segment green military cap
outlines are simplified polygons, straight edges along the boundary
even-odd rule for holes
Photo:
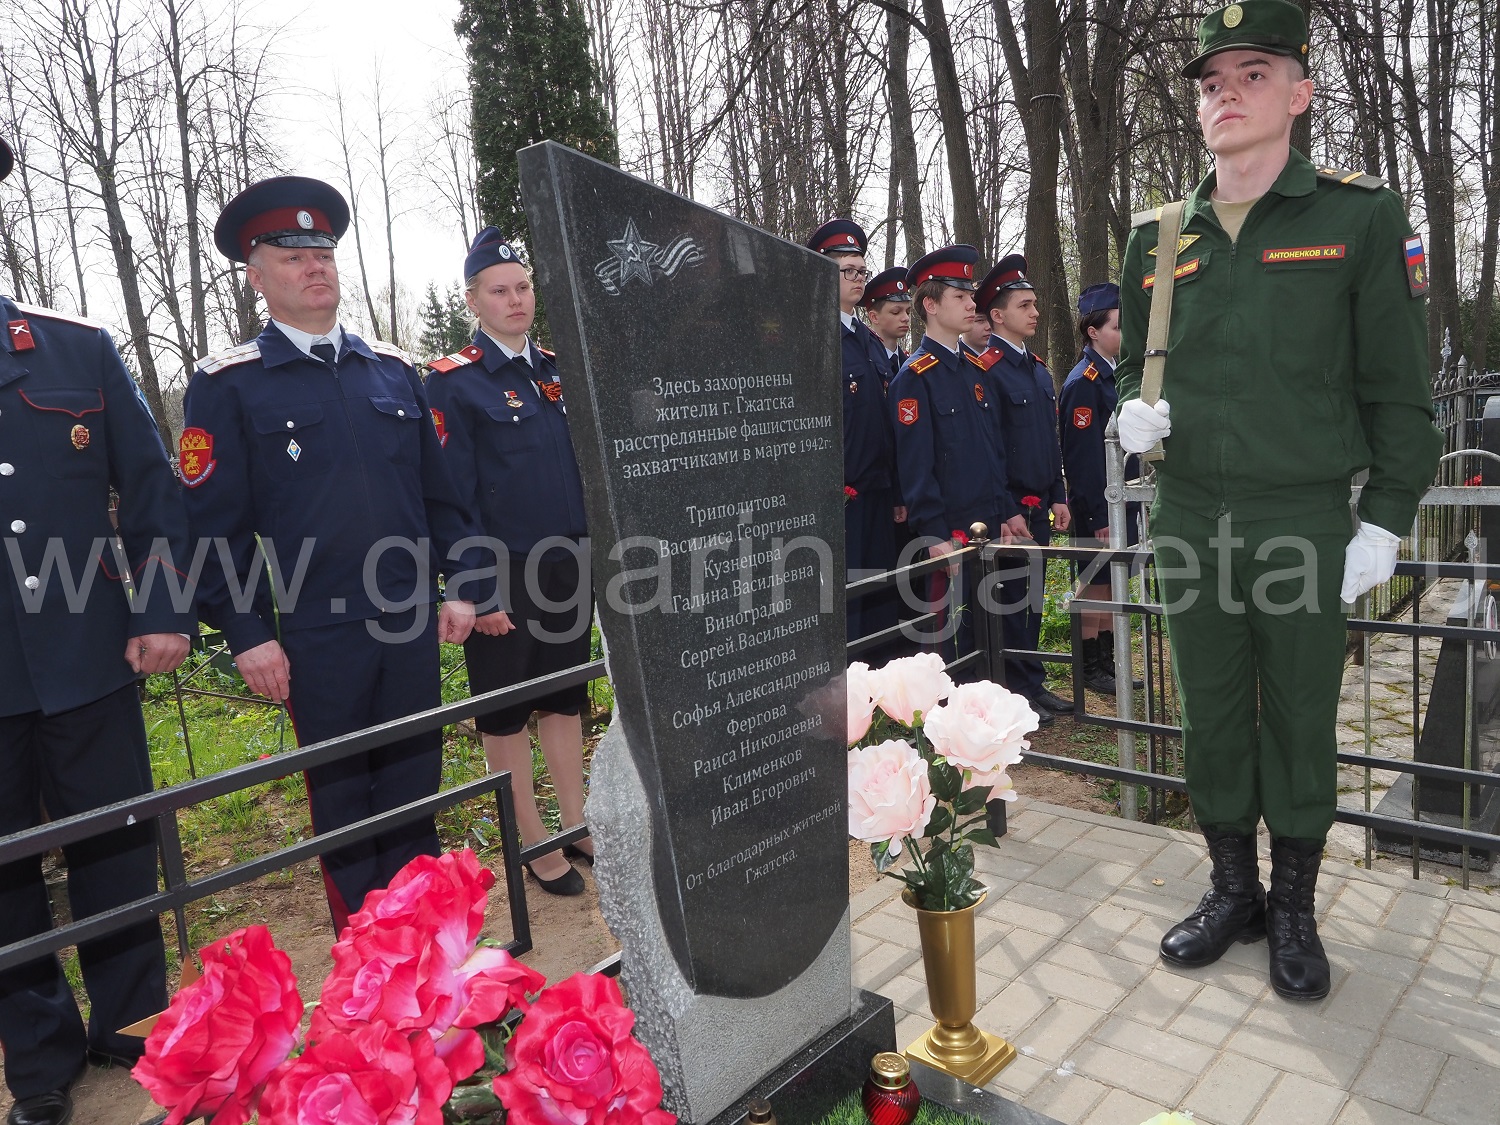
[[[1181,71],[1183,78],[1198,79],[1208,57],[1224,51],[1240,49],[1261,50],[1305,61],[1309,47],[1306,16],[1301,8],[1284,0],[1240,0],[1209,13],[1200,23],[1197,34],[1199,52]]]

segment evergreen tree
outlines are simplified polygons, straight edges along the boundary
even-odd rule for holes
[[[580,0],[463,0],[454,30],[466,44],[472,105],[473,147],[479,170],[477,191],[480,213],[510,240],[529,241],[520,195],[516,151],[541,140],[554,140],[614,164],[618,159],[617,138],[602,97],[597,68],[589,52],[588,30]]]
[[[471,318],[460,287],[452,284],[445,296],[440,295],[434,283],[429,283],[420,312],[423,327],[419,341],[420,359],[428,360],[459,351],[472,340]]]

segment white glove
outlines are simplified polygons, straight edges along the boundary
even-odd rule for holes
[[[1345,565],[1340,596],[1343,603],[1353,604],[1359,596],[1388,581],[1394,572],[1400,540],[1394,533],[1363,521],[1345,550]]]
[[[1118,418],[1118,435],[1122,447],[1128,454],[1144,454],[1171,433],[1169,402],[1160,399],[1153,407],[1136,398],[1127,402],[1120,407]]]

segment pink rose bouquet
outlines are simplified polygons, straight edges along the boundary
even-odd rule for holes
[[[634,1018],[612,980],[582,973],[549,990],[543,976],[481,938],[487,894],[495,878],[468,850],[412,860],[385,890],[373,892],[340,935],[301,1054],[295,1054],[304,1009],[289,962],[263,926],[250,927],[201,950],[204,976],[180,990],[147,1039],[146,1053],[132,1074],[169,1113],[171,1125],[208,1113],[214,1125],[242,1125],[256,1113],[261,1125],[440,1125],[451,1116],[474,1122],[508,1120],[513,1125],[672,1125],[676,1118],[660,1108],[662,1089],[656,1066],[632,1033]]]
[[[973,846],[996,844],[987,826],[986,805],[991,798],[1015,799],[1008,772],[1029,745],[1025,738],[1039,723],[1023,698],[989,681],[954,686],[935,653],[892,660],[878,671],[851,665],[848,683],[851,744],[868,735],[867,745],[852,745],[848,757],[850,835],[870,843],[876,869],[907,884],[921,909],[935,911],[961,910],[977,902],[983,890],[974,877]],[[899,870],[894,866],[905,850],[911,865]],[[870,714],[867,723],[855,719]]]

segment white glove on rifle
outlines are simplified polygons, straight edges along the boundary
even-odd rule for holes
[[[1169,402],[1160,399],[1153,407],[1137,399],[1133,399],[1120,406],[1118,418],[1118,435],[1122,448],[1129,454],[1140,454],[1148,451],[1171,433]]]
[[[1363,521],[1345,550],[1345,565],[1340,596],[1343,603],[1353,604],[1359,596],[1388,581],[1394,572],[1400,539],[1397,535],[1367,522]]]

